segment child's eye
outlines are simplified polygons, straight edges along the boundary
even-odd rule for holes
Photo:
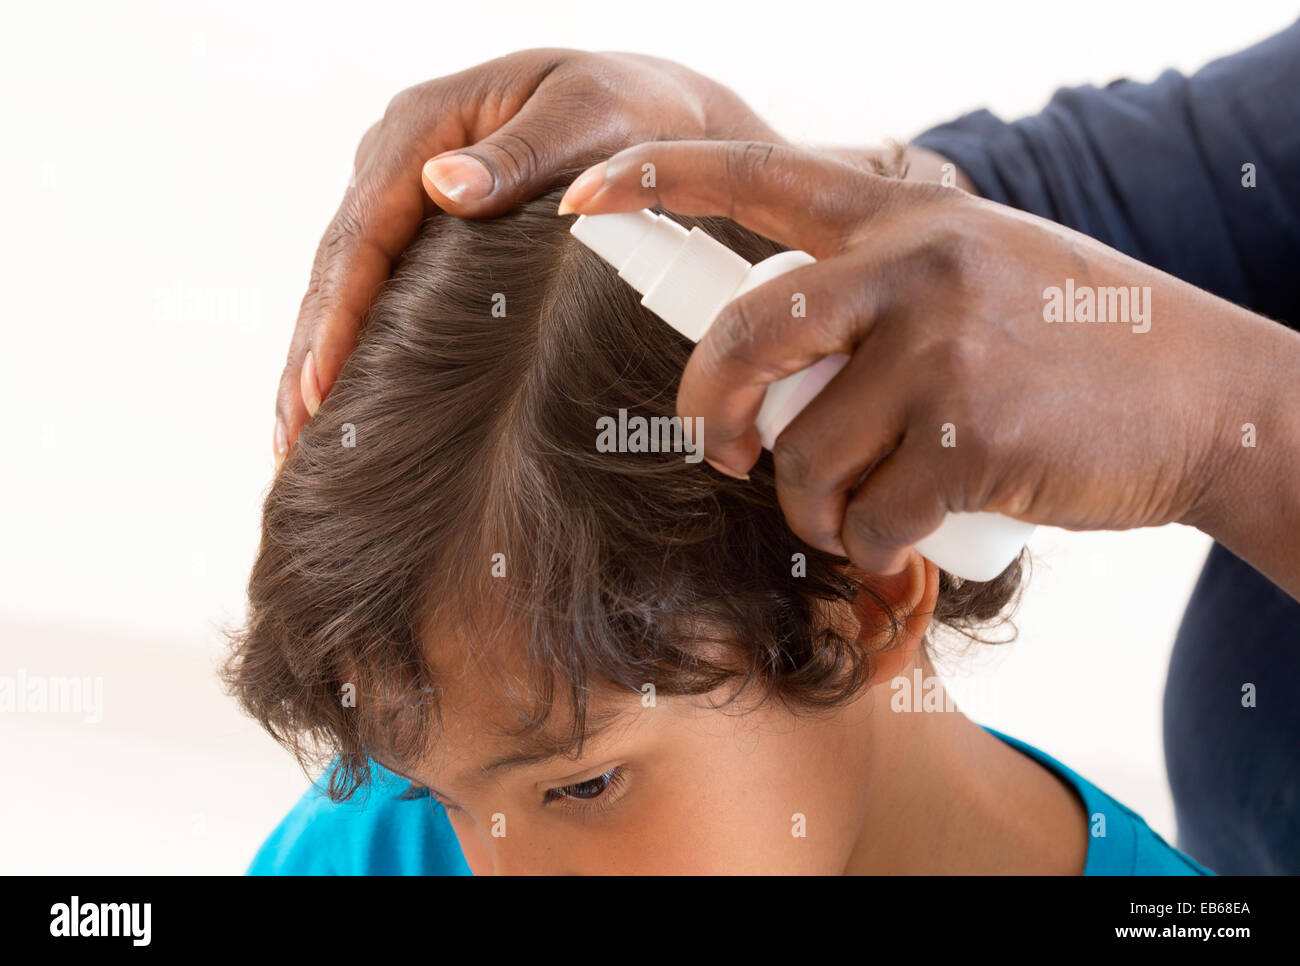
[[[577,783],[548,790],[545,795],[544,804],[563,802],[572,810],[578,812],[609,807],[617,797],[617,793],[625,784],[625,774],[622,766],[617,766],[609,771],[597,777]]]
[[[419,785],[412,781],[404,793],[399,796],[399,800],[405,800],[421,798],[426,798],[438,804],[447,812],[460,811],[460,807],[444,799],[426,786]]]

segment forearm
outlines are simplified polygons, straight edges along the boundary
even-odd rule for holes
[[[1208,534],[1300,601],[1300,333],[1250,312],[1243,319],[1232,320],[1234,352],[1223,361],[1228,381],[1236,388],[1223,403],[1219,436],[1213,443],[1203,503],[1186,522]]]

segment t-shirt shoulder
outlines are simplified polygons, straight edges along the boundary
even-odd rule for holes
[[[334,803],[325,792],[334,764],[310,787],[260,847],[246,873],[251,875],[470,875],[455,835],[440,805],[429,797],[403,797],[409,789],[408,781],[372,761],[369,783],[346,802]]]
[[[1168,843],[1146,823],[1141,816],[1053,757],[1033,746],[984,725],[990,733],[1059,774],[1074,787],[1084,803],[1090,822],[1089,846],[1084,875],[1132,876],[1137,875],[1215,875],[1212,871]]]

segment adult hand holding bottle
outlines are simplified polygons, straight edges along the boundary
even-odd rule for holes
[[[791,527],[810,544],[845,555],[866,571],[890,573],[904,565],[910,547],[937,527],[948,512],[985,511],[1069,529],[1120,529],[1180,522],[1202,529],[1300,598],[1300,554],[1290,536],[1300,530],[1299,334],[1059,225],[940,185],[884,179],[821,152],[759,142],[656,141],[625,149],[584,173],[567,192],[559,212],[596,214],[658,206],[687,215],[724,215],[819,260],[770,281],[728,304],[700,341],[682,378],[677,412],[706,421],[706,456],[722,470],[744,475],[762,449],[753,423],[767,386],[833,352],[852,355],[848,364],[779,436],[773,449],[779,496]]]

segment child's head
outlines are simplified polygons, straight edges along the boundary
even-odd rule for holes
[[[328,397],[303,431],[264,503],[262,545],[250,580],[248,624],[237,636],[226,678],[246,708],[307,765],[314,752],[340,757],[330,794],[343,799],[364,783],[370,757],[450,800],[449,815],[474,871],[836,870],[861,823],[867,700],[875,687],[914,661],[929,621],[964,629],[998,617],[1020,586],[1020,563],[989,584],[964,584],[917,558],[902,575],[865,581],[844,562],[803,544],[783,522],[767,454],[744,483],[724,476],[679,452],[610,451],[597,445],[601,420],[674,415],[676,387],[692,345],[640,305],[637,294],[567,232],[572,220],[555,216],[559,189],[500,218],[471,222],[440,214],[428,218],[369,314],[364,333]],[[712,234],[753,262],[781,249],[725,219],[677,219]],[[790,834],[793,812],[815,817],[824,833],[812,847]],[[488,766],[526,750],[541,760],[504,769]]]

